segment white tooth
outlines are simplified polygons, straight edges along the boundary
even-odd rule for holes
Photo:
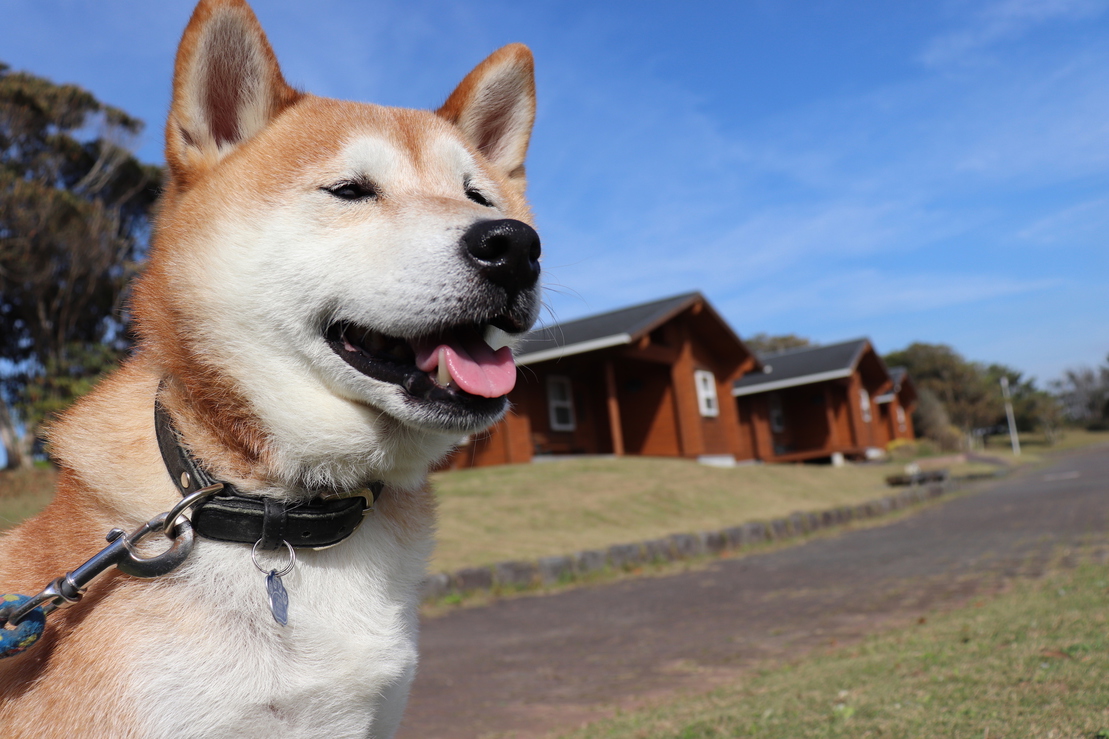
[[[451,381],[451,377],[447,365],[446,348],[439,348],[437,379],[438,384],[443,387],[447,387]]]
[[[484,341],[495,351],[497,351],[510,343],[510,335],[506,332],[494,326],[488,325],[484,332]]]

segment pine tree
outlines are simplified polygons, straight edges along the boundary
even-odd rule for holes
[[[26,428],[20,444],[8,451],[9,466],[29,463],[31,447],[43,420],[72,400],[117,361],[128,345],[123,312],[127,284],[145,253],[150,227],[150,212],[162,180],[159,168],[140,163],[127,148],[144,126],[141,121],[97,100],[91,93],[75,85],[56,83],[0,64],[0,359],[0,401],[8,400]],[[0,421],[9,427],[0,431],[0,440],[13,436],[14,428],[8,413],[0,413]]]

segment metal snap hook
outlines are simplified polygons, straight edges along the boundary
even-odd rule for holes
[[[142,557],[133,546],[150,533],[157,530],[164,531],[166,522],[170,514],[168,512],[159,515],[149,521],[129,536],[123,537],[123,544],[128,554],[116,563],[117,568],[127,574],[142,578],[151,578],[167,574],[182,564],[188,556],[194,544],[194,533],[191,524],[187,519],[180,517],[172,531],[175,532],[170,548],[152,557]]]

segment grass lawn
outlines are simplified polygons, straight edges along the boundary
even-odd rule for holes
[[[676,459],[627,457],[576,459],[440,473],[432,476],[440,501],[438,544],[430,570],[434,572],[490,564],[498,561],[528,559],[660,537],[674,533],[712,529],[864,501],[889,494],[884,476],[902,471],[905,460],[879,464],[849,465],[839,469],[824,465],[751,465],[722,470]],[[50,470],[34,470],[0,473],[0,531],[41,509],[49,500],[54,476]],[[1065,449],[1109,440],[1109,435],[1070,431],[1054,449]],[[1049,449],[1034,435],[1028,435],[1021,461],[1036,462]],[[990,465],[935,460],[956,474],[989,470]],[[1012,457],[1007,445],[994,443],[986,453]]]
[[[448,571],[507,560],[530,559],[684,532],[715,529],[754,520],[774,518],[800,510],[814,510],[869,500],[890,493],[883,476],[903,469],[895,464],[850,465],[837,469],[824,465],[755,465],[721,469],[677,459],[628,457],[624,458],[580,458],[525,465],[502,466],[435,474],[433,480],[440,502],[438,543],[430,571]],[[0,531],[33,513],[49,501],[54,476],[48,469],[0,473]]]
[[[897,465],[849,465],[840,469],[817,465],[754,465],[720,469],[678,459],[625,457],[621,458],[572,458],[535,464],[492,467],[436,474],[433,481],[440,501],[438,542],[431,569],[436,571],[516,559],[527,559],[660,537],[673,533],[715,529],[745,522],[869,500],[889,493],[883,476],[902,469]]]
[[[656,709],[622,715],[568,735],[563,739],[720,739],[734,737],[793,739],[800,737],[951,737],[986,739],[1029,737],[1109,739],[1109,571],[1104,564],[1086,564],[1070,571],[1057,571],[1039,580],[1018,582],[1007,593],[953,612],[936,615],[910,627],[867,639],[860,645],[815,655],[798,664],[770,669],[710,695],[683,699]]]
[[[1021,449],[1020,457],[1014,456],[1008,436],[996,436],[991,439],[988,447],[984,449],[976,449],[971,453],[991,456],[1012,462],[1035,463],[1043,460],[1045,456],[1082,448],[1101,443],[1109,443],[1109,432],[1092,432],[1080,429],[1065,431],[1054,444],[1048,444],[1042,433],[1021,434],[1019,438]]]
[[[10,471],[0,471],[0,531],[14,526],[26,518],[32,516],[48,504],[52,497],[57,473],[51,467],[37,467]]]
[[[731,525],[870,500],[891,493],[883,478],[903,470],[904,461],[833,468],[820,465],[753,465],[727,469],[707,467],[683,460],[627,457],[623,458],[568,459],[536,464],[493,467],[436,474],[433,479],[441,503],[438,545],[430,570],[443,571],[513,559],[529,559],[657,537],[680,532],[715,529]],[[1068,449],[1109,441],[1109,435],[1071,431],[1054,447],[1047,447],[1039,436],[1029,435],[1021,462],[1039,462],[1049,449]],[[978,463],[941,464],[957,475],[994,469]],[[1005,451],[995,443],[986,453]],[[1012,460],[1011,449],[1004,458]]]

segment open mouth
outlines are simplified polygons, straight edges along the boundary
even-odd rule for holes
[[[506,332],[491,325],[469,325],[453,327],[430,335],[409,339],[394,337],[348,322],[335,322],[326,329],[325,337],[332,350],[357,371],[372,378],[398,385],[414,398],[464,407],[474,412],[499,411],[503,404],[503,398],[515,386],[516,370],[511,350],[501,344]]]

